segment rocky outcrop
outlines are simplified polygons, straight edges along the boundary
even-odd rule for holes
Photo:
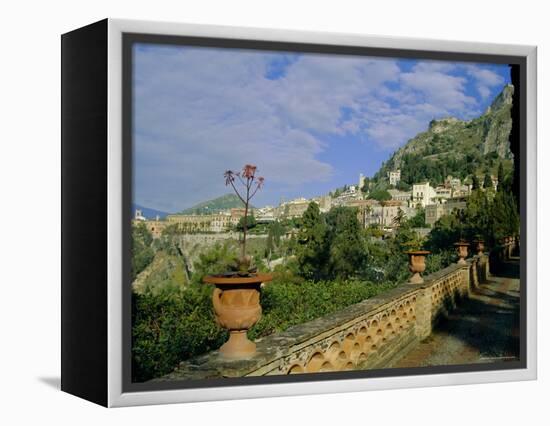
[[[494,168],[495,164],[489,164],[492,158],[493,163],[495,158],[508,161],[513,159],[509,140],[512,127],[511,109],[513,101],[514,87],[507,84],[482,115],[469,121],[465,121],[452,117],[448,117],[431,121],[428,130],[417,135],[394,153],[388,161],[384,163],[376,176],[380,179],[384,179],[388,171],[403,168],[403,159],[407,154],[417,156],[419,160],[424,159],[435,161],[443,159],[448,162],[455,159],[459,161],[476,161],[476,169],[480,170]]]

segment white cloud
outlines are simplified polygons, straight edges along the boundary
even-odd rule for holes
[[[482,99],[486,99],[490,96],[491,92],[491,88],[497,86],[501,86],[504,82],[503,77],[493,71],[479,66],[471,65],[465,65],[466,71],[477,83],[476,87]]]

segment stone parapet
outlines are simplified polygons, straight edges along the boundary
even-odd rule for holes
[[[455,264],[427,276],[422,284],[403,284],[389,291],[331,314],[257,340],[257,352],[253,357],[243,360],[227,360],[220,356],[217,350],[181,363],[173,372],[157,380],[171,380],[272,375],[379,368],[388,367],[417,342],[429,336],[440,317],[453,309],[461,298],[468,296],[470,289],[487,279],[488,261],[486,256],[476,256],[463,265]]]

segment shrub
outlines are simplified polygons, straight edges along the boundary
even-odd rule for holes
[[[445,268],[456,261],[457,256],[454,250],[451,249],[447,250],[443,250],[437,253],[432,253],[426,257],[426,268],[425,275],[430,274]]]
[[[253,339],[274,333],[283,331],[292,326],[306,322],[329,314],[376,295],[394,286],[388,283],[374,283],[356,280],[314,281],[310,280],[304,281],[283,279],[277,277],[262,290],[261,299],[263,314],[259,322],[252,327],[248,334],[249,338]]]
[[[131,265],[132,280],[151,263],[154,257],[154,252],[151,246],[153,240],[152,236],[143,223],[137,225],[132,227]]]
[[[227,332],[216,324],[211,306],[211,294],[213,289],[209,286],[193,284],[184,290],[176,292],[166,291],[158,294],[148,293],[141,295],[133,294],[132,375],[134,381],[145,381],[169,373],[180,361],[217,348],[227,339]]]

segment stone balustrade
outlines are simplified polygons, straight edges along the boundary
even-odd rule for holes
[[[430,335],[439,318],[453,308],[460,298],[467,297],[472,288],[487,280],[489,273],[488,256],[482,255],[468,259],[465,265],[454,264],[433,274],[425,276],[422,284],[405,283],[385,293],[346,308],[340,311],[312,321],[292,327],[284,332],[271,335],[257,341],[257,352],[252,358],[241,360],[225,360],[215,351],[181,363],[173,372],[158,380],[202,379],[208,378],[254,376],[381,368],[390,367],[420,341]]]

